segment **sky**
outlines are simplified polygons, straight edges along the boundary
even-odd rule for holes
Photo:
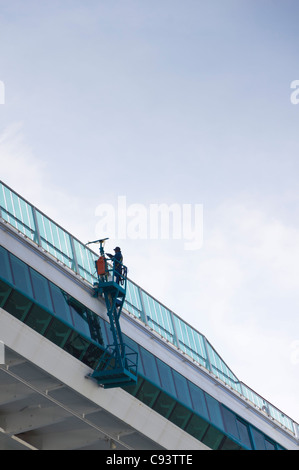
[[[296,0],[52,0],[0,0],[0,179],[84,242],[108,236],[107,251],[121,245],[130,278],[203,334],[239,379],[299,423],[298,389],[299,385],[299,225],[298,213],[299,95],[290,85],[299,78],[298,24],[299,4]],[[167,235],[162,237],[162,222],[150,218],[151,208],[162,205],[176,208],[181,214],[176,237],[171,223]],[[200,243],[190,249],[191,223]],[[103,215],[107,208],[111,209],[106,218],[106,234]]]

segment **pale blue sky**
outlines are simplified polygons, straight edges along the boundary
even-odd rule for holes
[[[132,278],[204,334],[240,379],[299,422],[297,395],[299,383],[299,356],[294,355],[294,346],[299,339],[298,309],[299,305],[298,141],[299,105],[290,104],[291,82],[299,78],[298,25],[299,4],[297,0],[90,0],[80,1],[0,0],[0,79],[5,85],[5,104],[0,106],[0,147],[1,179],[27,198],[84,241],[93,238],[97,221],[95,210],[100,203],[116,203],[118,196],[125,195],[129,204],[138,203],[147,206],[152,203],[204,204],[204,245],[197,252],[185,252],[180,241],[123,240],[122,244]]]

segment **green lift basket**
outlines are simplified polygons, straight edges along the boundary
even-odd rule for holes
[[[106,305],[113,340],[113,344],[107,346],[95,367],[93,373],[89,376],[96,380],[99,384],[105,388],[121,387],[127,385],[131,385],[137,382],[138,353],[124,343],[121,329],[119,321],[126,295],[127,279],[127,268],[117,260],[113,258],[110,262],[105,255],[103,246],[106,239],[103,239],[88,243],[100,243],[100,257],[95,263],[98,277],[98,281],[94,285],[93,297],[104,297]]]

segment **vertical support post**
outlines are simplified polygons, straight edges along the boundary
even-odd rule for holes
[[[205,348],[207,360],[207,369],[211,371],[212,373],[212,366],[209,354],[208,348],[207,341],[205,337],[206,336],[203,336],[203,340]]]
[[[69,235],[71,247],[73,257],[73,261],[72,263],[74,267],[73,269],[78,275],[79,273],[79,269],[77,257],[75,249],[74,241],[72,236],[70,235]]]
[[[5,363],[5,345],[1,340],[0,342],[0,364],[4,365]]]
[[[35,228],[35,240],[34,240],[40,247],[41,245],[41,239],[38,224],[36,212],[36,210],[34,206],[31,206],[32,212]]]
[[[143,299],[142,294],[142,289],[138,286],[136,286],[138,290],[141,304],[142,311],[141,312],[141,318],[142,322],[148,325],[147,317],[146,313]]]

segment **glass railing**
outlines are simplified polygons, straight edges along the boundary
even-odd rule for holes
[[[287,429],[297,437],[299,433],[299,426],[294,421],[261,397],[240,381],[225,363],[205,337],[132,281],[128,279],[126,300],[124,306],[126,310],[145,324],[159,335],[206,369],[217,378],[247,400],[252,403],[261,411]],[[74,237],[2,182],[0,182],[0,217],[51,255],[59,262],[67,267],[92,285],[97,281],[95,262],[98,258],[97,254]]]

